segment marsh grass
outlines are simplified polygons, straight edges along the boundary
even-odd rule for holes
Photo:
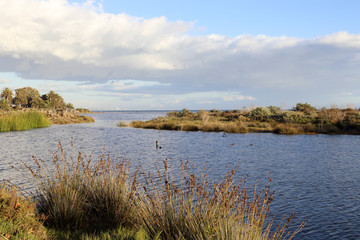
[[[181,162],[179,168],[173,166],[169,160],[165,160],[161,166],[155,165],[155,174],[146,173],[138,168],[134,173],[130,175],[130,167],[128,161],[116,159],[111,155],[103,153],[97,158],[79,153],[75,156],[67,157],[60,143],[57,151],[53,153],[53,160],[49,166],[45,161],[33,157],[35,164],[31,167],[24,163],[22,171],[30,172],[31,176],[38,183],[38,192],[36,197],[38,212],[46,216],[45,225],[49,230],[49,235],[56,239],[192,239],[227,239],[231,240],[244,239],[290,239],[305,225],[302,221],[296,229],[289,232],[288,228],[293,221],[294,215],[287,217],[276,228],[267,216],[274,193],[270,192],[269,184],[263,191],[257,191],[256,187],[250,192],[245,177],[236,183],[236,170],[231,170],[218,182],[212,181],[207,177],[206,169],[200,170],[190,166],[189,161]]]
[[[197,239],[201,240],[210,239],[291,239],[304,225],[303,221],[293,233],[287,230],[295,215],[290,216],[277,226],[275,232],[270,232],[273,223],[268,220],[267,216],[273,197],[268,185],[264,191],[257,193],[256,189],[250,194],[246,184],[246,177],[237,183],[235,179],[236,170],[230,170],[222,181],[217,183],[208,179],[205,170],[197,174],[189,168],[189,161],[181,163],[181,177],[174,179],[168,159],[163,164],[163,170],[158,169],[155,175],[147,175],[143,201],[139,209],[143,227],[152,239]]]
[[[43,114],[39,112],[35,111],[25,112],[15,111],[17,112],[4,112],[0,114],[0,132],[11,131],[15,131],[30,130],[28,129],[47,127],[51,125],[51,121]]]
[[[128,123],[124,121],[119,121],[117,124],[118,127],[128,127]]]
[[[324,108],[317,110],[308,104],[298,104],[297,107],[289,111],[282,111],[277,107],[271,106],[267,108],[259,107],[253,109],[226,111],[210,111],[200,110],[196,113],[190,111],[185,109],[179,112],[169,112],[165,116],[143,122],[141,121],[132,121],[129,125],[136,128],[142,128],[164,130],[199,131],[208,132],[244,133],[253,132],[269,132],[288,135],[297,134],[315,134],[319,133],[328,134],[360,134],[360,110],[352,109],[342,109],[334,108],[328,109]]]
[[[29,198],[25,198],[20,195],[16,187],[11,187],[4,183],[0,184],[0,239],[46,239],[46,230],[43,224],[43,219],[36,214],[36,209],[35,204]]]
[[[125,160],[118,162],[113,156],[102,154],[95,160],[90,156],[83,155],[79,152],[77,156],[68,157],[65,153],[60,143],[58,151],[53,153],[53,159],[51,163],[51,168],[43,161],[34,157],[35,167],[30,167],[24,163],[25,170],[28,170],[39,186],[36,198],[39,212],[47,216],[45,223],[47,227],[58,229],[70,230],[74,231],[79,230],[86,232],[93,233],[115,229],[120,226],[131,227],[135,226],[137,222],[137,214],[135,197],[138,185],[137,181],[137,172],[135,172],[131,181],[129,173],[130,166]]]

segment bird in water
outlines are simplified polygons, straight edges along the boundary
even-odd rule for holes
[[[253,146],[253,143],[250,143],[249,146]]]

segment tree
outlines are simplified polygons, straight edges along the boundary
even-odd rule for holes
[[[15,92],[15,96],[14,100],[15,104],[19,105],[23,107],[41,107],[42,103],[42,99],[40,98],[40,94],[38,90],[30,87],[23,87],[25,88],[16,89]]]
[[[1,94],[1,98],[5,100],[9,103],[10,103],[13,97],[13,93],[11,89],[9,88],[4,88]]]
[[[72,103],[68,103],[67,105],[66,103],[66,107],[70,109],[74,109],[74,107]]]
[[[0,110],[10,111],[11,110],[10,103],[9,104],[8,100],[4,99],[1,99],[0,102]]]
[[[46,105],[50,108],[57,109],[65,109],[66,107],[66,105],[63,98],[52,90],[47,94],[43,95],[41,98],[45,101]]]

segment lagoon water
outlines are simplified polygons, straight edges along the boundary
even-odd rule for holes
[[[271,216],[280,217],[288,213],[296,212],[296,219],[298,223],[305,218],[308,224],[294,239],[360,239],[360,136],[340,135],[309,135],[287,136],[263,133],[257,134],[228,134],[224,137],[222,133],[183,132],[150,130],[129,128],[120,128],[115,125],[120,121],[143,120],[166,114],[163,112],[108,112],[89,115],[95,118],[96,123],[65,125],[55,125],[48,128],[19,132],[0,133],[0,180],[8,179],[31,190],[31,184],[19,173],[10,166],[16,165],[22,161],[31,165],[33,155],[46,161],[51,161],[52,152],[56,151],[59,140],[70,155],[79,151],[96,155],[104,150],[122,158],[129,160],[133,167],[141,165],[144,170],[152,171],[155,163],[161,164],[162,160],[172,159],[175,167],[180,160],[187,160],[199,167],[206,167],[211,179],[220,179],[232,165],[239,168],[238,178],[248,174],[248,184],[263,188],[271,177],[271,189],[276,191],[271,210]],[[156,150],[155,145],[156,139],[162,148]],[[75,149],[70,148],[73,141]]]

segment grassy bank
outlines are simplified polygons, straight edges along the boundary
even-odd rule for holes
[[[289,232],[288,227],[293,221],[294,215],[285,218],[279,226],[272,226],[273,222],[268,217],[268,213],[273,196],[268,185],[263,191],[248,192],[245,177],[240,182],[235,181],[236,170],[229,171],[220,181],[216,182],[208,178],[205,171],[199,171],[190,167],[189,162],[182,162],[178,169],[169,161],[164,161],[162,165],[157,166],[155,175],[143,172],[139,169],[130,175],[130,164],[125,161],[119,161],[109,154],[102,154],[96,158],[92,156],[86,156],[80,153],[76,156],[68,157],[59,145],[59,150],[53,154],[54,158],[48,165],[44,161],[34,158],[34,167],[30,167],[26,164],[22,165],[21,171],[29,173],[31,177],[38,186],[38,193],[34,198],[37,208],[31,205],[32,216],[46,227],[47,238],[52,239],[197,239],[291,239],[303,226],[304,222],[298,223],[297,229]],[[5,235],[10,239],[21,239],[20,235]],[[171,175],[175,167],[180,175]],[[11,224],[11,220],[5,220],[3,224],[7,225]],[[42,239],[41,231],[39,237],[34,239]],[[27,226],[23,231],[29,231]]]
[[[43,110],[29,110],[25,111],[0,111],[0,132],[13,131],[21,131],[30,129],[47,127],[53,124],[66,124],[83,123],[94,122],[93,118],[86,116],[79,115],[75,113],[69,113],[64,111],[58,112],[59,111]]]
[[[11,131],[13,131],[30,130],[28,129],[47,127],[51,125],[51,121],[43,114],[39,112],[35,111],[23,112],[18,111],[14,112],[4,112],[0,113],[0,132]]]
[[[88,123],[96,121],[91,117],[77,114],[77,112],[58,111],[48,110],[40,110],[46,114],[46,115],[50,120],[53,124],[67,124],[84,123]]]
[[[360,111],[356,109],[342,109],[334,108],[328,109],[324,108],[317,110],[310,105],[306,104],[299,104],[291,110],[287,111],[280,110],[280,108],[272,106],[268,107],[259,107],[251,109],[228,111],[221,112],[217,110],[207,111],[201,110],[195,113],[186,109],[178,112],[169,112],[166,116],[147,121],[133,121],[129,125],[136,128],[144,128],[164,130],[196,131],[213,132],[241,133],[256,132],[269,132],[283,134],[360,134]]]

